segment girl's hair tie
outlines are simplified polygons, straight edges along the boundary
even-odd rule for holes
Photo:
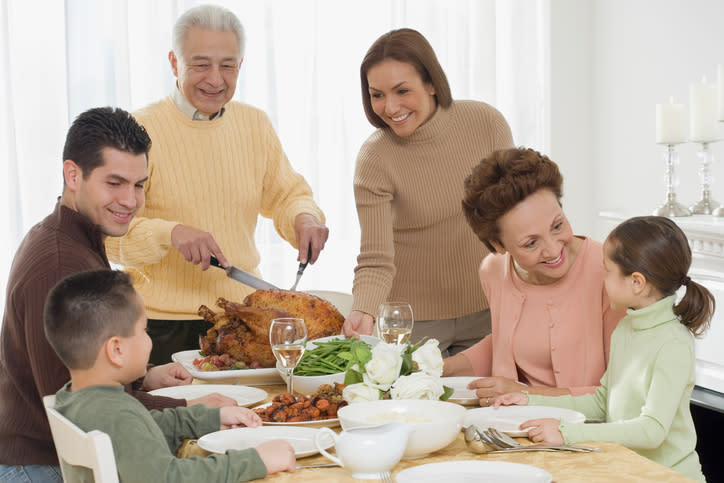
[[[692,279],[688,276],[684,276],[681,280],[680,285],[684,286],[688,286],[688,285],[691,280]]]

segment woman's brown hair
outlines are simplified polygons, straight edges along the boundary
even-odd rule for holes
[[[423,82],[431,84],[435,90],[435,95],[438,105],[446,108],[450,106],[452,102],[451,92],[447,78],[431,46],[424,36],[415,30],[406,28],[389,31],[377,39],[368,50],[362,62],[360,69],[362,100],[366,116],[371,124],[379,128],[387,128],[388,126],[374,111],[371,104],[367,74],[372,67],[387,59],[392,59],[412,65],[418,73]]]
[[[608,236],[606,242],[607,257],[618,266],[624,277],[636,272],[641,273],[651,285],[657,289],[664,297],[672,295],[683,285],[686,291],[682,299],[674,308],[674,312],[685,326],[697,337],[707,330],[715,309],[715,298],[706,288],[690,279],[688,273],[691,263],[691,251],[687,238],[681,229],[669,218],[657,216],[642,216],[629,219],[618,225]]]
[[[519,147],[495,151],[476,166],[464,182],[464,196],[462,202],[462,208],[468,223],[477,236],[488,248],[491,252],[496,252],[490,241],[502,245],[498,221],[504,215],[529,196],[543,189],[549,189],[561,203],[563,179],[557,165],[547,157],[532,149]]]

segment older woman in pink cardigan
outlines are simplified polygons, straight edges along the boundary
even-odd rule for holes
[[[553,395],[590,393],[594,391],[607,367],[610,335],[625,312],[611,309],[604,287],[604,270],[601,244],[588,238],[574,235],[561,206],[562,177],[555,162],[531,149],[515,148],[497,151],[480,163],[466,180],[463,208],[468,222],[479,238],[493,252],[482,261],[479,271],[480,279],[490,305],[492,333],[470,348],[444,361],[444,376],[482,376],[468,387],[476,388],[481,406],[490,405],[497,395],[523,389],[533,394]]]

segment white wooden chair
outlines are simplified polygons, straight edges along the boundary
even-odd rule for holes
[[[52,435],[58,456],[64,480],[70,482],[65,473],[62,462],[64,461],[69,464],[91,468],[96,483],[119,483],[114,454],[110,437],[105,433],[95,430],[86,433],[58,412],[55,408],[55,395],[44,396],[43,401],[50,425]]]
[[[323,290],[307,290],[305,292],[319,297],[326,300],[334,305],[344,317],[348,316],[351,310],[353,302],[353,298],[352,294],[335,291]]]

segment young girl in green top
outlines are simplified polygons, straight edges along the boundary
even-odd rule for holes
[[[700,335],[707,329],[715,308],[715,299],[707,289],[690,279],[687,274],[691,263],[691,252],[686,236],[674,222],[665,217],[646,216],[629,219],[614,229],[604,243],[605,286],[613,308],[623,308],[628,311],[611,336],[609,364],[595,393],[579,396],[546,397],[517,393],[502,394],[495,402],[494,406],[517,404],[543,405],[573,409],[583,413],[589,423],[569,423],[550,418],[525,421],[520,427],[527,430],[531,441],[557,444],[590,441],[615,442],[629,447],[638,453],[696,480],[705,481],[696,451],[696,434],[689,407],[689,402],[695,379],[694,336]],[[685,287],[685,294],[676,305],[676,290]]]

